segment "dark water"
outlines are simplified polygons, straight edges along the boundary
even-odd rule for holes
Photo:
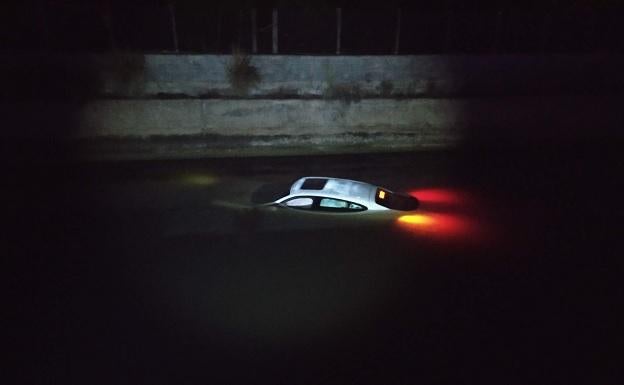
[[[556,149],[519,148],[496,151],[442,152],[399,154],[64,165],[13,165],[9,186],[6,242],[8,249],[6,327],[10,366],[24,383],[246,383],[296,384],[489,382],[508,383],[617,383],[619,324],[615,316],[621,302],[620,270],[622,219],[618,178],[623,163],[616,148],[565,147]],[[363,180],[413,193],[421,199],[421,209],[411,216],[335,217],[249,209],[303,175],[329,175]]]

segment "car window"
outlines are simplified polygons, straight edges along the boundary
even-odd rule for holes
[[[331,208],[347,208],[348,206],[348,202],[341,200],[334,199],[328,198],[322,198],[320,202],[320,207]]]
[[[342,200],[330,198],[322,198],[319,204],[319,208],[324,209],[335,211],[361,211],[366,209],[364,206],[350,202]]]
[[[285,202],[285,205],[292,208],[303,209],[311,209],[314,202],[312,198],[308,197],[297,197],[289,200]]]
[[[365,210],[365,207],[358,204],[353,203],[349,203],[349,204],[348,208],[352,210]]]

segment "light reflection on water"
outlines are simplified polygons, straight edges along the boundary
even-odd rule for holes
[[[419,237],[439,240],[478,243],[485,241],[489,226],[484,221],[480,219],[481,215],[486,209],[482,202],[466,191],[441,187],[419,188],[409,190],[409,194],[420,200],[420,207],[416,212],[398,216],[396,223],[399,229],[412,235]]]
[[[157,276],[147,279],[159,282],[158,291],[146,291],[145,295],[182,330],[190,331],[199,338],[211,339],[223,335],[223,344],[249,339],[263,343],[286,347],[326,340],[349,333],[351,325],[373,328],[376,321],[384,318],[383,305],[396,296],[400,288],[408,288],[420,273],[420,266],[410,271],[402,261],[415,261],[419,265],[461,249],[474,251],[484,244],[487,224],[480,218],[488,212],[479,199],[466,199],[467,194],[459,190],[437,188],[420,190],[421,208],[412,212],[392,212],[345,214],[313,213],[278,207],[249,207],[226,200],[212,199],[211,210],[183,212],[175,221],[169,221],[168,241],[175,245],[175,258],[165,258],[158,261]]]
[[[409,190],[409,194],[418,198],[421,203],[431,203],[453,205],[465,204],[468,200],[465,192],[461,192],[456,190],[445,188],[424,188],[422,189]]]
[[[423,212],[418,214],[412,214],[404,215],[398,218],[397,222],[401,228],[408,231],[413,234],[422,236],[440,238],[450,238],[459,240],[474,236],[479,230],[479,223],[466,216],[454,214],[427,212]]]
[[[183,183],[188,184],[202,186],[208,186],[216,184],[220,179],[214,175],[207,173],[187,173],[179,176],[179,180]]]

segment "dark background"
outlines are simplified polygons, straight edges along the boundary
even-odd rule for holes
[[[7,383],[49,384],[124,383],[204,384],[334,384],[495,383],[500,384],[621,383],[622,244],[622,134],[616,131],[586,141],[573,133],[593,131],[594,127],[551,127],[559,135],[527,143],[477,143],[450,151],[381,154],[113,162],[83,162],[53,143],[76,124],[75,115],[91,95],[96,73],[76,77],[71,68],[56,69],[43,60],[5,74],[2,101],[44,101],[69,95],[77,104],[43,117],[38,103],[26,104],[25,119],[2,123],[49,134],[41,148],[4,138],[3,145],[5,210],[2,236],[5,307],[2,319]],[[276,3],[130,2],[93,3],[61,1],[38,1],[0,4],[0,49],[4,54],[110,52],[173,52],[169,3],[174,5],[180,52],[230,53],[236,45],[249,51],[249,9],[258,7],[259,53],[271,53],[271,6],[279,7],[280,53],[329,54],[335,53],[335,3],[319,5]],[[396,6],[402,6],[401,53],[622,53],[622,9],[617,2],[548,2],[527,3],[495,2],[469,6],[457,1],[433,5],[384,2],[383,7],[343,2],[343,53],[348,54],[380,54],[393,52]],[[215,200],[250,206],[258,202],[250,198],[269,185],[285,185],[304,175],[330,175],[360,179],[404,190],[430,188],[469,192],[470,199],[423,210],[476,218],[495,230],[493,239],[440,240],[433,235],[404,233],[385,223],[311,222],[303,216],[295,222],[212,204]],[[187,183],[188,176],[199,175],[217,183],[210,185]]]
[[[233,46],[251,52],[251,8],[257,8],[258,53],[271,53],[271,8],[277,7],[279,14],[279,52],[285,54],[320,54],[335,53],[336,35],[336,6],[342,7],[342,53],[356,55],[393,53],[397,8],[401,8],[400,54],[455,53],[524,53],[621,52],[624,46],[621,37],[624,33],[622,24],[623,8],[620,1],[473,2],[447,1],[426,3],[393,1],[380,3],[368,2],[261,2],[243,1],[221,2],[189,1],[143,1],[131,2],[116,0],[97,2],[44,0],[22,2],[8,2],[1,6],[1,31],[0,50],[6,52],[109,52],[113,50],[136,52],[170,52],[174,50],[171,24],[173,11],[179,43],[178,52],[231,53]]]

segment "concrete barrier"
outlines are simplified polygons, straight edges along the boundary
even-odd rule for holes
[[[250,63],[257,72],[260,80],[248,89],[250,97],[319,97],[340,98],[346,95],[352,97],[465,97],[497,95],[557,94],[619,92],[624,91],[624,55],[579,54],[575,55],[433,55],[343,56],[250,55]],[[29,87],[45,87],[54,91],[52,96],[71,97],[77,90],[95,97],[130,98],[189,97],[215,98],[237,96],[226,73],[233,60],[231,55],[137,54],[95,55],[36,55],[0,56],[0,76],[7,76],[3,90],[9,97]],[[80,79],[79,84],[70,84],[73,79]],[[12,87],[6,85],[16,79]]]
[[[585,133],[591,135],[599,131],[608,132],[623,127],[623,115],[618,107],[623,97],[587,96],[570,96],[566,97],[527,97],[452,99],[367,99],[356,102],[324,100],[240,100],[218,99],[156,100],[95,100],[81,107],[79,130],[72,135],[81,138],[114,136],[121,137],[140,137],[176,135],[244,135],[255,136],[278,135],[318,135],[352,133],[414,133],[430,131],[442,136],[457,132],[467,133],[487,130],[489,135],[518,136]]]
[[[258,151],[303,153],[317,150],[331,152],[431,148],[477,143],[513,143],[519,141],[534,141],[621,137],[624,124],[621,108],[624,86],[621,55],[481,56],[299,56],[259,55],[251,58],[261,78],[247,96],[234,95],[227,76],[227,68],[233,57],[226,55],[89,55],[41,57],[25,55],[4,58],[0,70],[7,80],[1,94],[0,111],[5,121],[1,135],[7,144],[16,139],[48,143],[71,142],[93,149],[82,152],[90,156],[99,152],[115,157],[182,157],[220,154],[245,155]],[[105,147],[83,145],[104,142]]]
[[[23,138],[51,143],[66,142],[89,144],[82,153],[88,157],[132,158],[189,157],[221,155],[249,155],[261,153],[290,153],[409,150],[435,147],[440,148],[483,143],[502,145],[524,142],[560,141],[623,137],[624,116],[621,112],[622,96],[596,96],[534,97],[449,99],[366,99],[355,101],[289,99],[285,100],[251,99],[93,100],[88,102],[47,101],[0,104],[0,113],[10,121],[17,122],[3,134],[7,141]]]

